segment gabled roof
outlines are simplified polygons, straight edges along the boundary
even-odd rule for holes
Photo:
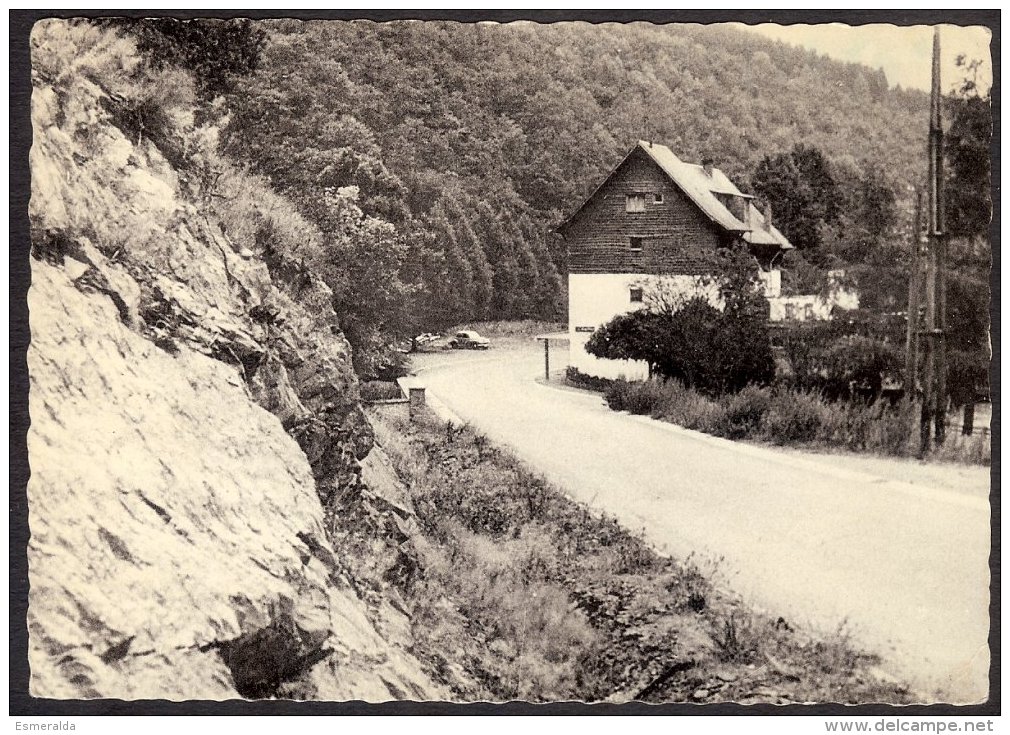
[[[755,245],[777,245],[782,249],[794,248],[776,227],[767,225],[764,215],[751,202],[752,196],[742,193],[721,170],[714,167],[709,175],[701,165],[686,163],[679,158],[666,146],[639,140],[619,164],[594,191],[557,229],[562,229],[569,224],[596,195],[630,156],[638,150],[645,152],[683,193],[712,221],[727,231],[739,233],[746,242]],[[722,194],[746,199],[746,222],[740,220],[715,196]]]

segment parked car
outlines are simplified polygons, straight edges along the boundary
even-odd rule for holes
[[[490,346],[490,340],[471,330],[464,330],[456,333],[454,337],[449,341],[448,346],[453,349],[470,349],[487,350]]]
[[[441,340],[442,338],[441,334],[431,333],[424,333],[415,337],[415,342],[420,345],[421,344],[427,344]]]

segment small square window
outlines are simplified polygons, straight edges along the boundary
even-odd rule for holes
[[[639,287],[633,287],[629,289],[630,301],[632,303],[639,303],[643,302],[643,289]]]
[[[664,197],[663,193],[658,193],[654,194],[654,203],[658,204],[662,204],[664,201]]]
[[[632,252],[642,252],[642,237],[629,237],[629,250]]]
[[[640,194],[631,194],[626,196],[626,212],[632,213],[635,212],[644,212],[645,210],[646,200],[644,195]]]

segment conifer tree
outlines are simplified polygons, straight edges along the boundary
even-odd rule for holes
[[[433,211],[431,226],[438,250],[442,255],[444,266],[444,280],[440,287],[432,293],[432,298],[441,304],[441,309],[444,315],[441,326],[447,326],[466,320],[470,315],[473,302],[473,277],[470,263],[460,247],[455,231],[447,216],[443,207],[440,203]]]
[[[537,263],[539,277],[538,292],[534,300],[536,314],[540,319],[551,320],[557,319],[563,314],[562,301],[563,291],[561,278],[548,250],[546,242],[547,234],[546,229],[538,226],[524,213],[519,219],[520,227]]]
[[[543,289],[543,284],[540,274],[540,269],[526,236],[510,209],[506,207],[502,211],[500,216],[506,236],[506,244],[514,259],[516,267],[517,285],[512,301],[513,316],[517,318],[528,319],[538,316],[537,301]]]
[[[487,318],[490,312],[490,306],[493,296],[493,273],[479,238],[467,214],[454,199],[447,199],[444,204],[447,217],[453,229],[458,247],[461,253],[468,261],[471,277],[471,290],[469,312],[471,318],[478,320]]]
[[[499,218],[487,202],[481,201],[476,207],[475,229],[491,266],[493,275],[493,294],[490,313],[493,318],[502,319],[512,318],[516,315],[517,297],[519,290],[519,270],[508,235]]]

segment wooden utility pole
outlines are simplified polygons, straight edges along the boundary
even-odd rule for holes
[[[935,413],[936,383],[935,379],[936,371],[935,349],[936,343],[936,260],[933,240],[930,235],[927,242],[924,285],[925,283],[924,296],[925,303],[921,344],[923,352],[922,401],[920,420],[920,456],[924,456],[930,451],[932,420]]]
[[[920,298],[922,286],[922,191],[916,186],[915,193],[915,205],[911,243],[911,258],[909,270],[909,288],[908,295],[904,392],[905,398],[914,400],[917,393],[917,384],[920,322]]]
[[[936,387],[935,391],[934,420],[935,426],[934,439],[937,446],[945,441],[947,408],[946,323],[947,319],[946,296],[946,235],[944,227],[943,164],[943,134],[941,114],[942,101],[940,75],[940,37],[938,28],[934,30],[930,133],[930,235],[932,248],[935,254],[936,281],[934,286],[935,308],[935,337],[934,354]]]
[[[943,138],[941,114],[940,63],[939,29],[935,29],[933,42],[932,83],[929,131],[928,192],[928,251],[927,258],[924,357],[923,398],[920,422],[920,453],[924,455],[930,449],[930,428],[933,423],[935,441],[938,446],[945,440],[947,398],[945,333],[946,325],[946,240],[944,230],[943,195]]]

